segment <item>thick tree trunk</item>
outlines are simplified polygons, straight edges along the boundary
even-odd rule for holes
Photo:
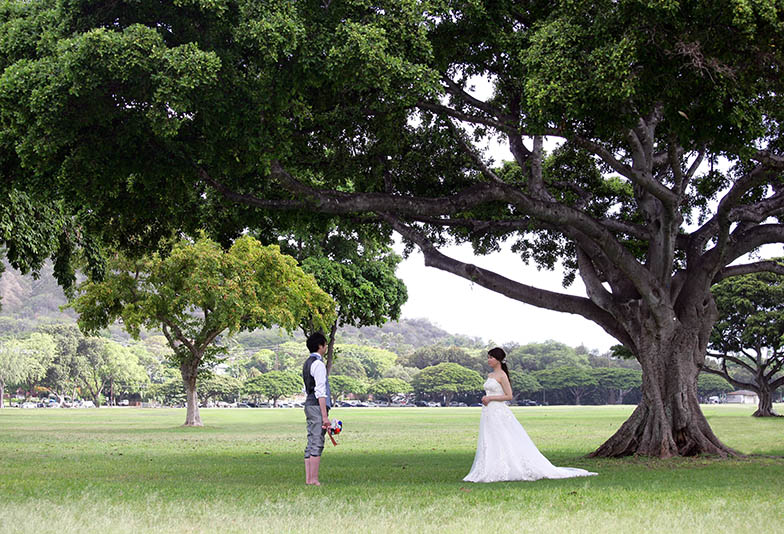
[[[0,383],[0,409],[4,408],[4,396],[5,386],[1,381]]]
[[[672,328],[670,335],[647,335],[648,345],[638,346],[640,351],[637,356],[643,368],[642,399],[632,415],[611,438],[590,455],[594,457],[618,457],[630,455],[642,455],[662,458],[708,454],[725,457],[738,455],[715,436],[700,409],[697,393],[697,378],[699,366],[704,358],[704,345],[695,329],[684,326]],[[650,343],[651,338],[661,340],[657,343]]]
[[[755,417],[777,417],[779,415],[773,411],[773,401],[771,392],[766,388],[760,388],[756,391],[759,397],[758,408],[752,415]]]
[[[196,387],[198,368],[194,368],[184,363],[181,367],[181,372],[186,392],[186,420],[183,426],[203,426],[200,417]]]

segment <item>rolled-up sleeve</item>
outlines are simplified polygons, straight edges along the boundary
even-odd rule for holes
[[[315,381],[315,391],[314,393],[316,398],[327,398],[326,389],[326,368],[322,360],[315,360],[311,366],[311,374]]]

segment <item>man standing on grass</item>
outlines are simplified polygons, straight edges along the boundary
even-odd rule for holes
[[[320,486],[318,476],[321,456],[324,446],[326,432],[330,425],[328,414],[331,403],[330,389],[323,357],[327,349],[327,340],[321,332],[315,332],[306,340],[307,347],[311,354],[303,365],[303,379],[307,396],[304,407],[307,425],[307,443],[304,454],[307,485]]]

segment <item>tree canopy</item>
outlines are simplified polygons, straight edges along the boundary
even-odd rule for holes
[[[759,405],[753,416],[773,416],[772,397],[776,390],[784,384],[784,282],[784,276],[773,273],[756,273],[725,280],[713,287],[712,292],[720,315],[712,330],[708,354],[719,363],[708,362],[702,367],[702,372],[717,374],[737,388],[753,390],[759,395]]]
[[[481,375],[477,372],[452,362],[444,362],[424,369],[415,376],[412,385],[415,391],[428,395],[441,397],[447,406],[455,394],[460,393],[480,391],[484,385]]]

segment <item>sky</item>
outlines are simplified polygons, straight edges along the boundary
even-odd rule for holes
[[[408,302],[403,306],[401,317],[409,319],[424,318],[450,333],[482,338],[500,345],[512,342],[521,344],[555,340],[575,347],[581,345],[604,352],[617,342],[594,323],[576,315],[540,309],[492,292],[455,275],[424,265],[424,256],[417,250],[398,266],[397,276],[405,282],[408,289]],[[585,296],[584,288],[579,279],[566,290],[561,286],[562,273],[558,271],[538,271],[535,266],[526,266],[519,257],[507,249],[501,252],[486,256],[474,256],[469,244],[441,249],[447,255],[494,271],[509,278],[545,289]]]

